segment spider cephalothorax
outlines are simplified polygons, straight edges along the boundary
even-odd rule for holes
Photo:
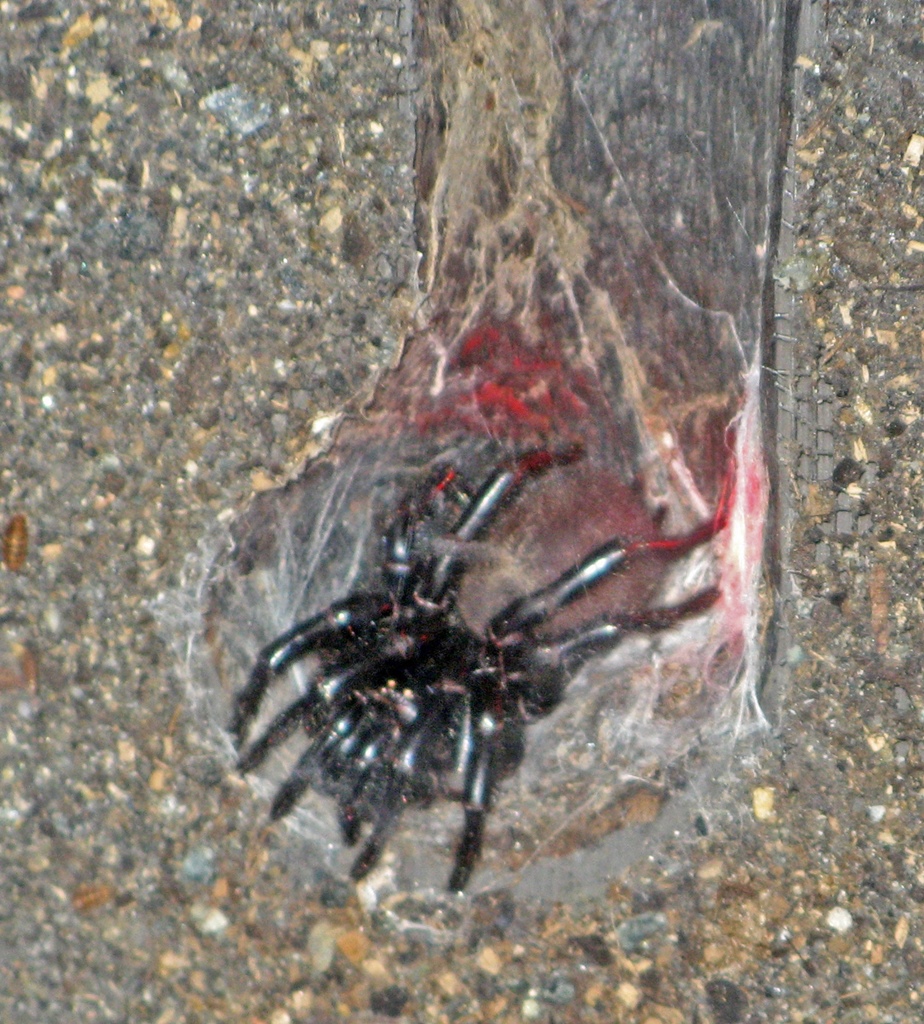
[[[304,694],[286,707],[240,756],[240,771],[250,771],[300,727],[309,744],[276,794],[271,817],[285,816],[308,787],[334,798],[345,843],[356,844],[366,824],[372,827],[350,873],[357,880],[366,875],[377,861],[406,804],[428,804],[438,798],[458,799],[464,807],[464,824],[448,888],[464,890],[481,851],[485,821],[497,783],[517,767],[523,755],[526,724],[558,706],[574,668],[591,655],[615,647],[627,632],[662,629],[713,604],[718,592],[711,587],[678,604],[640,612],[610,614],[595,623],[550,639],[541,630],[558,611],[581,597],[643,553],[658,550],[679,556],[707,541],[723,526],[718,517],[686,536],[629,542],[613,538],[546,586],[512,601],[491,617],[483,632],[468,627],[456,600],[466,568],[466,548],[485,533],[525,480],[580,457],[578,448],[558,452],[535,450],[500,465],[474,496],[463,500],[455,525],[441,538],[431,537],[436,506],[445,507],[448,493],[459,494],[454,471],[445,467],[407,501],[385,532],[381,591],[351,595],[288,630],[261,650],[248,682],[237,698],[230,730],[241,748],[271,681],[299,659],[312,658],[310,685]]]

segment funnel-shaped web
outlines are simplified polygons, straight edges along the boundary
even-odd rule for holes
[[[582,3],[547,0],[435,0],[419,4],[415,42],[419,71],[416,171],[421,302],[399,366],[382,380],[371,404],[342,423],[330,450],[284,489],[259,496],[233,525],[233,552],[212,564],[204,593],[207,643],[216,682],[249,770],[283,786],[275,812],[298,807],[321,857],[336,862],[342,838],[360,843],[358,876],[379,863],[396,864],[404,883],[444,884],[455,857],[455,887],[480,864],[496,878],[576,855],[624,827],[656,817],[682,761],[692,771],[700,750],[761,720],[756,698],[762,613],[759,592],[767,484],[761,434],[760,373],[777,167],[783,32],[777,3],[734,0],[712,16],[704,3],[670,0]],[[596,551],[631,551],[626,566],[587,569]],[[511,471],[521,475],[495,502],[481,490]],[[547,596],[571,572],[582,572],[567,599]],[[256,754],[245,745],[270,728]],[[555,661],[552,684],[542,674]]]

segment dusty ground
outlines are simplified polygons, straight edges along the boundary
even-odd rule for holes
[[[264,811],[199,726],[152,608],[213,524],[299,461],[317,416],[336,410],[389,359],[411,298],[410,133],[402,39],[393,10],[349,4],[223,5],[224,15],[165,2],[84,9],[37,1],[0,4],[0,200],[2,250],[0,512],[26,514],[30,539],[21,572],[0,575],[2,745],[0,749],[0,1015],[6,1022],[404,1020],[410,1021],[901,1022],[920,1020],[922,958],[922,609],[919,596],[924,209],[915,133],[924,133],[924,22],[915,0],[817,4],[818,40],[801,58],[793,180],[793,253],[784,260],[780,360],[782,487],[794,497],[786,581],[791,630],[779,647],[788,678],[773,738],[727,765],[722,794],[705,793],[697,823],[594,904],[531,910],[510,896],[484,901],[408,935],[364,915],[346,887],[308,893],[298,879],[298,838],[262,828]]]

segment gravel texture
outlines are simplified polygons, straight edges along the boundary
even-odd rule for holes
[[[0,2],[0,287],[0,528],[24,513],[29,537],[9,528],[0,583],[0,1018],[13,1024],[46,1021],[250,1021],[618,1021],[633,1024],[913,1021],[922,1016],[922,661],[921,532],[924,197],[919,186],[924,129],[924,23],[915,0],[860,0],[810,6],[818,37],[800,51],[789,251],[782,259],[778,356],[787,628],[781,633],[774,733],[762,747],[730,754],[694,822],[594,903],[532,908],[511,892],[447,904],[398,930],[388,912],[364,910],[347,885],[309,892],[299,879],[297,835],[264,827],[265,810],[193,716],[169,637],[154,613],[158,595],[180,585],[186,562],[209,532],[316,449],[327,418],[363,391],[394,355],[413,303],[412,126],[403,17],[387,5],[230,3],[214,9],[165,1],[93,6]]]

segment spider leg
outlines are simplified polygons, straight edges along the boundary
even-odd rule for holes
[[[350,876],[355,882],[365,877],[377,863],[388,840],[398,824],[401,808],[404,801],[404,779],[396,772],[390,777],[375,818],[372,831],[359,854],[355,859],[350,870]]]
[[[473,541],[489,526],[505,503],[527,477],[538,474],[556,466],[569,464],[579,458],[582,450],[577,446],[571,446],[558,452],[540,449],[530,451],[513,461],[504,464],[491,475],[472,499],[451,531],[450,536],[459,542]],[[440,604],[457,579],[462,560],[458,549],[446,553],[436,561],[426,590],[421,589],[420,597],[435,604]]]
[[[344,841],[348,846],[353,846],[358,842],[363,825],[373,817],[371,812],[375,806],[381,808],[383,794],[376,792],[376,776],[382,774],[381,766],[376,763],[378,759],[384,757],[383,748],[389,737],[383,728],[376,738],[371,740],[368,756],[363,756],[363,762],[358,768],[350,793],[340,804],[338,814],[338,821]],[[391,783],[390,776],[384,796],[387,796]],[[372,859],[366,871],[376,862]],[[383,837],[379,850],[384,843]]]
[[[418,525],[433,512],[436,505],[453,487],[457,479],[456,471],[450,466],[440,465],[430,479],[403,503],[392,522],[385,531],[383,538],[384,559],[382,573],[387,592],[392,595],[396,605],[403,606],[420,573],[421,566],[416,558],[415,545]]]
[[[434,763],[433,752],[438,738],[457,698],[457,694],[436,690],[427,690],[427,708],[413,724],[405,723],[405,731],[392,733],[396,740],[389,745],[385,737],[386,749],[372,752],[360,775],[356,778],[352,794],[340,806],[340,824],[344,835],[356,839],[364,822],[372,819],[372,830],[351,869],[350,875],[355,881],[363,878],[377,863],[388,840],[397,826],[404,806],[409,803],[427,802],[434,794],[438,760]]]
[[[290,774],[277,791],[270,812],[271,819],[275,820],[288,814],[305,791],[313,785],[338,798],[341,811],[341,828],[349,845],[356,841],[364,816],[350,811],[368,778],[375,770],[384,746],[397,731],[394,715],[384,714],[369,692],[382,680],[383,662],[375,660],[343,673],[336,680],[345,692],[328,710],[326,728],[303,753]],[[269,728],[268,735],[279,722],[280,728],[290,728],[289,712],[297,723],[304,698],[285,710]],[[262,746],[264,737],[255,744],[265,757]],[[249,764],[251,759],[249,751],[245,756]],[[413,771],[413,763],[406,770]]]
[[[338,816],[338,822],[345,845],[352,847],[358,842],[362,825],[364,820],[358,812],[355,804],[351,803],[340,809]]]
[[[309,692],[285,708],[270,724],[261,736],[246,751],[242,752],[238,760],[237,768],[243,775],[260,765],[273,748],[285,742],[296,730],[299,726],[306,722],[315,709],[319,698],[317,690],[312,688]]]
[[[314,682],[310,690],[282,710],[270,723],[260,737],[241,753],[237,766],[239,771],[245,774],[261,764],[272,749],[286,741],[300,725],[305,725],[316,712],[318,704],[322,702],[332,709],[336,709],[342,693],[348,687],[361,691],[376,682],[375,670],[379,663],[375,661],[366,661],[355,666],[333,673]]]
[[[371,832],[350,870],[351,877],[356,881],[365,877],[378,861],[387,842],[397,826],[414,776],[417,770],[416,762],[420,753],[422,742],[430,733],[430,726],[436,724],[436,716],[431,716],[397,749],[395,760],[389,765],[386,785],[382,794]]]
[[[483,844],[484,827],[487,811],[487,807],[466,807],[465,812],[465,821],[462,835],[456,852],[454,868],[447,885],[448,891],[461,892],[466,888],[475,865],[480,857]]]
[[[326,772],[330,772],[330,763],[337,746],[352,735],[361,721],[364,709],[359,700],[352,699],[347,701],[324,734],[308,747],[301,756],[290,774],[277,791],[270,810],[270,820],[277,820],[290,812],[301,795]]]
[[[310,748],[302,754],[290,774],[276,793],[269,814],[270,820],[274,821],[286,815],[292,810],[300,796],[310,787],[317,774],[316,758],[314,750]]]
[[[447,886],[450,891],[460,892],[464,890],[482,851],[485,821],[490,808],[492,792],[497,735],[502,727],[487,710],[482,710],[474,723],[469,719],[468,727],[470,735],[460,739],[460,743],[467,745],[468,757],[463,793],[464,819],[463,831],[456,850],[454,867]]]
[[[241,746],[249,724],[258,712],[260,704],[271,681],[291,665],[311,652],[347,638],[362,644],[368,643],[378,629],[381,619],[392,611],[388,598],[376,595],[357,595],[337,602],[324,611],[297,624],[264,647],[260,652],[247,683],[237,695],[229,728],[237,746]]]
[[[707,610],[718,600],[721,592],[718,587],[709,587],[676,604],[649,609],[639,612],[617,613],[608,615],[605,620],[589,627],[580,629],[542,648],[546,652],[553,653],[559,662],[580,661],[615,648],[629,632],[654,632],[667,629],[686,618],[691,617]]]
[[[340,802],[338,820],[342,835],[346,844],[352,847],[358,841],[363,824],[369,819],[369,808],[375,801],[375,794],[370,792],[374,787],[374,779],[381,759],[387,756],[385,750],[389,740],[393,737],[393,726],[387,722],[375,721],[365,735],[360,737],[357,747],[364,745],[360,751],[355,769],[353,784],[349,794]]]
[[[493,617],[489,625],[490,635],[501,640],[512,634],[529,629],[549,620],[556,612],[584,595],[610,576],[624,569],[631,559],[646,552],[663,551],[682,556],[707,541],[722,527],[715,519],[684,536],[645,541],[627,542],[616,538],[597,548],[576,565],[567,570],[549,585],[512,601]]]
[[[402,605],[406,598],[413,571],[413,558],[416,524],[415,517],[409,512],[405,511],[397,517],[387,530],[383,538],[385,560],[382,570],[383,579],[388,592],[393,595],[396,604]]]

